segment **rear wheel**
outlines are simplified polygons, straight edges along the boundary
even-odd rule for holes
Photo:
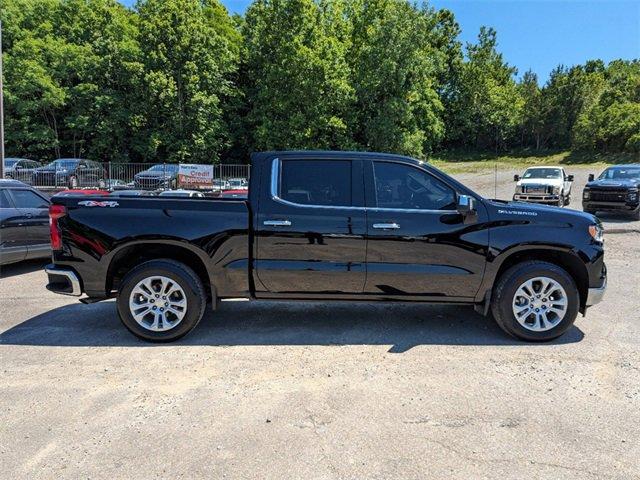
[[[575,283],[569,274],[559,266],[544,261],[530,261],[515,265],[502,274],[496,286],[492,304],[492,312],[498,325],[509,334],[526,341],[547,341],[558,337],[573,325],[579,310],[579,294]]]
[[[187,334],[197,325],[203,316],[206,305],[206,295],[201,281],[192,269],[181,263],[171,260],[163,259],[150,261],[140,264],[128,273],[121,282],[117,302],[119,316],[124,324],[134,335],[145,340],[155,342],[167,342],[175,340]]]

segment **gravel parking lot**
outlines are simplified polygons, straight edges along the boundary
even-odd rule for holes
[[[172,345],[149,345],[136,340],[120,325],[113,301],[88,305],[47,292],[40,262],[2,268],[0,305],[1,396],[0,459],[4,478],[492,478],[511,479],[534,478],[640,478],[640,302],[638,298],[640,233],[610,235],[606,240],[610,280],[607,298],[558,341],[542,345],[524,344],[507,338],[490,320],[476,314],[472,308],[455,306],[225,302],[217,313],[210,312],[190,337]]]

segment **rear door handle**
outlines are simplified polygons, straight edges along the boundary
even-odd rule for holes
[[[291,226],[291,222],[288,220],[266,220],[262,223],[266,226]]]
[[[394,223],[374,223],[373,226],[374,229],[385,229],[383,230],[390,229],[399,229],[400,225],[398,223],[392,222]]]

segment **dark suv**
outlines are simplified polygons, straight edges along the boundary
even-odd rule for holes
[[[49,234],[49,218],[48,214],[49,200],[38,191],[23,183],[15,180],[0,180],[0,251],[0,265],[17,262],[22,260],[49,256],[51,252]]]
[[[628,165],[619,165],[610,167],[603,171],[596,180],[593,174],[589,174],[589,181],[583,190],[583,210],[590,213],[603,212],[615,212],[628,213],[635,219],[640,220],[640,200],[639,196],[640,184],[640,164],[632,164]]]
[[[32,184],[36,186],[55,187],[67,187],[73,189],[80,187],[96,187],[103,188],[105,184],[106,172],[101,164],[91,160],[72,158],[62,158],[54,161],[43,167],[34,170],[32,180]]]

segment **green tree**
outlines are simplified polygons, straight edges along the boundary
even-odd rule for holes
[[[243,29],[246,43],[245,89],[248,106],[248,130],[252,135],[251,146],[256,149],[301,148],[345,149],[352,146],[349,128],[349,117],[354,99],[353,90],[349,82],[349,70],[345,57],[348,45],[349,24],[344,20],[344,5],[338,0],[315,2],[311,0],[256,0],[248,9]]]
[[[209,162],[218,160],[230,143],[230,134],[224,112],[228,103],[237,93],[233,81],[238,66],[240,47],[240,37],[236,31],[232,19],[217,0],[141,0],[138,4],[141,54],[144,67],[143,94],[143,116],[140,122],[142,133],[137,149],[141,158],[165,161]]]
[[[391,0],[361,0],[352,2],[349,14],[353,25],[351,46],[348,55],[357,100],[355,106],[355,141],[363,148],[369,150],[386,151],[420,156],[436,147],[444,136],[443,107],[439,94],[439,77],[445,70],[445,55],[437,48],[447,49],[451,40],[439,30],[438,18],[430,8],[420,9],[407,2]]]
[[[454,121],[451,127],[451,139],[461,145],[472,146],[478,149],[489,148],[499,149],[508,147],[507,142],[513,135],[521,120],[523,101],[514,79],[516,69],[508,65],[497,50],[496,31],[490,28],[482,27],[478,36],[478,44],[467,44],[466,49],[467,60],[463,65],[456,90],[458,94],[451,107],[455,110]]]

